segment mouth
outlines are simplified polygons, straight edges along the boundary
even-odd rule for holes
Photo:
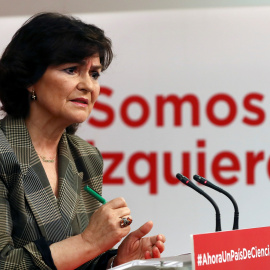
[[[70,101],[73,101],[71,102],[78,103],[84,105],[88,105],[89,102],[88,99],[82,98],[77,98]]]
[[[89,103],[89,100],[85,98],[77,98],[70,101],[79,108],[79,107],[82,108],[87,108]]]

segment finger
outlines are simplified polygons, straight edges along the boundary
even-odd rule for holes
[[[132,222],[132,216],[130,215],[124,215],[118,218],[120,218],[120,219],[124,218],[127,219],[131,219]]]
[[[149,240],[152,246],[157,245],[155,244],[159,241],[163,242],[160,240],[158,240],[158,236],[156,234],[155,236],[151,236],[150,235]]]
[[[158,236],[157,234],[157,241],[162,241],[164,244],[166,242],[166,238],[163,234],[159,234]]]
[[[130,226],[128,226],[121,228],[120,225],[119,223],[119,225],[120,229],[124,231],[123,232],[124,236],[127,236],[129,233],[131,229]]]
[[[155,244],[159,241],[164,243],[166,240],[165,236],[161,234],[159,235],[149,237],[150,241],[152,245],[157,245]]]
[[[154,246],[152,250],[152,257],[155,258],[160,258],[161,255],[159,254],[161,254],[159,249],[155,246]]]
[[[151,221],[149,221],[144,224],[138,229],[131,233],[130,236],[131,237],[138,239],[142,238],[144,236],[150,232],[153,226],[153,222]]]
[[[157,241],[155,246],[159,249],[160,254],[161,253],[165,250],[165,246],[163,242],[159,241]]]
[[[122,207],[117,209],[113,209],[110,204],[106,204],[104,205],[95,211],[95,215],[103,217],[103,219],[107,219],[108,220],[117,222],[123,217],[130,217],[130,213],[131,213],[130,209],[127,207]]]
[[[144,257],[145,255],[145,259],[151,259],[152,257],[150,251],[146,251]]]
[[[122,207],[126,207],[127,205],[127,204],[124,198],[123,197],[119,197],[117,198],[116,198],[106,203],[104,206],[109,206],[114,209],[117,209]]]
[[[129,208],[127,207],[120,207],[122,208],[114,209],[114,212],[115,216],[119,218],[126,217],[130,216],[131,212]]]

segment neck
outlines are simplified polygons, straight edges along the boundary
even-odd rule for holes
[[[58,145],[62,135],[64,131],[63,129],[56,129],[54,130],[47,125],[43,125],[38,121],[31,121],[30,119],[26,119],[26,125],[31,138],[31,139],[36,151],[39,155],[43,161],[51,159],[51,160],[55,158],[57,154]]]

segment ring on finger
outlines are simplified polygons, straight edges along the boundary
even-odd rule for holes
[[[128,226],[132,223],[132,219],[128,217],[129,218],[121,218],[120,223],[120,227],[123,228]]]

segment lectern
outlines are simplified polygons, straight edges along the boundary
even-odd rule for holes
[[[181,254],[183,255],[169,257],[165,257],[156,259],[142,260],[135,260],[119,266],[112,268],[115,270],[122,270],[126,269],[131,270],[159,270],[157,269],[164,270],[190,270],[192,269],[191,260],[191,254]]]
[[[254,228],[201,234],[191,235],[192,245],[192,250],[191,254],[184,254],[177,256],[146,260],[137,260],[118,266],[112,269],[119,270],[127,269],[132,270],[204,270],[221,270],[236,269],[247,270],[270,269],[270,227],[262,227],[260,228]]]

